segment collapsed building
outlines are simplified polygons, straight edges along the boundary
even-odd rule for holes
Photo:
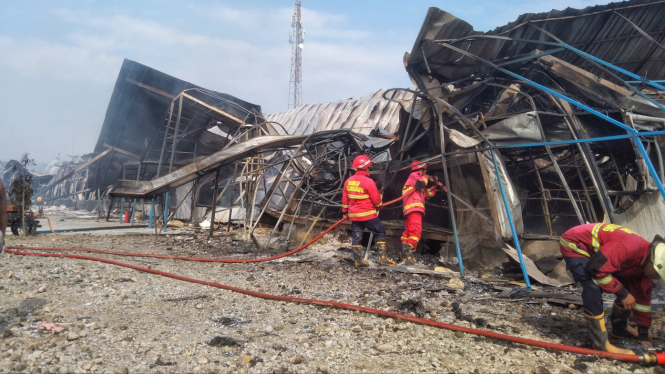
[[[423,233],[423,252],[439,253],[443,260],[465,266],[497,267],[509,256],[522,263],[522,271],[528,285],[527,273],[544,283],[559,285],[571,282],[556,256],[558,235],[579,223],[604,221],[628,226],[649,240],[663,227],[664,169],[662,151],[665,117],[664,78],[665,2],[635,1],[521,16],[514,22],[486,33],[474,31],[470,24],[440,9],[430,8],[410,53],[404,55],[405,68],[415,87],[377,91],[365,97],[299,107],[286,112],[263,115],[260,107],[222,93],[208,90],[128,60],[123,63],[93,157],[73,170],[88,170],[82,189],[98,202],[109,218],[113,209],[143,213],[152,225],[175,219],[200,222],[242,225],[248,241],[261,223],[273,228],[271,236],[282,234],[294,246],[341,218],[341,188],[356,154],[366,154],[374,160],[371,172],[386,201],[400,196],[413,159],[428,161],[429,171],[446,183],[448,191],[428,200]],[[400,204],[379,212],[390,236],[398,237],[404,227]],[[303,231],[303,239],[293,240],[293,228]]]

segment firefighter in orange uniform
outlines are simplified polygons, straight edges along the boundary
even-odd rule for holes
[[[348,215],[349,219],[352,223],[352,245],[355,267],[366,267],[370,265],[363,258],[363,252],[361,243],[365,227],[373,234],[376,240],[376,245],[372,248],[379,252],[379,265],[392,266],[396,264],[386,256],[385,229],[378,217],[378,211],[382,206],[382,199],[374,181],[369,177],[368,168],[372,164],[369,157],[362,155],[355,158],[351,168],[356,170],[355,174],[345,181],[343,191],[342,212]]]
[[[566,269],[572,273],[574,280],[582,285],[582,296],[588,333],[596,349],[615,353],[634,354],[632,351],[616,347],[608,342],[608,334],[604,320],[603,292],[616,295],[610,314],[611,332],[613,336],[633,338],[649,346],[651,337],[649,331],[652,321],[651,300],[654,280],[662,279],[665,274],[665,243],[659,235],[650,243],[631,230],[614,224],[591,223],[573,227],[560,236],[560,251],[566,263]],[[630,318],[638,327],[627,324]]]
[[[425,200],[435,195],[438,189],[445,190],[445,186],[436,179],[426,174],[426,164],[419,161],[412,161],[412,172],[408,178],[402,190],[402,196],[414,190],[416,191],[403,200],[403,210],[405,217],[405,229],[401,238],[403,244],[402,249],[402,255],[405,260],[405,265],[411,266],[416,264],[415,251],[421,237],[422,227],[422,220],[425,213]],[[428,182],[435,182],[434,186],[427,188]]]

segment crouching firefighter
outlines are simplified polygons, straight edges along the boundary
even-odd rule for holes
[[[349,219],[352,223],[352,245],[355,267],[366,267],[370,264],[363,258],[362,241],[364,229],[366,228],[376,237],[376,244],[373,249],[377,250],[379,254],[379,265],[392,266],[396,264],[386,256],[385,229],[378,217],[378,212],[382,207],[382,199],[374,181],[369,177],[368,168],[372,163],[368,156],[360,155],[353,160],[352,168],[356,170],[355,174],[345,181],[343,191],[342,212],[348,215]]]
[[[416,264],[415,251],[421,237],[423,217],[425,213],[425,199],[428,199],[435,195],[438,189],[445,190],[445,186],[434,177],[426,175],[426,164],[419,161],[412,161],[412,172],[408,178],[402,190],[402,195],[415,191],[403,200],[403,211],[405,218],[405,229],[401,238],[402,244],[402,255],[405,265],[411,266]],[[428,181],[436,183],[432,187],[427,188]]]
[[[654,280],[662,279],[665,274],[665,243],[659,235],[650,243],[631,230],[617,225],[600,223],[575,226],[560,236],[560,250],[566,262],[566,269],[571,272],[575,281],[581,283],[585,317],[587,324],[587,330],[595,349],[609,352],[625,354],[635,354],[632,350],[617,348],[608,342],[608,332],[605,325],[602,296],[603,292],[617,295],[610,313],[611,333],[613,337],[631,338],[641,342],[647,347],[651,345],[649,330],[652,320],[651,299]],[[628,324],[630,318],[638,327]]]

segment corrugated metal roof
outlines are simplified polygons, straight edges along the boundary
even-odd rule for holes
[[[283,112],[269,114],[265,116],[267,120],[278,122],[292,135],[301,135],[321,131],[339,129],[349,129],[355,132],[367,135],[376,128],[380,128],[395,134],[398,130],[400,119],[399,115],[401,106],[383,98],[383,94],[387,90],[381,89],[369,95],[358,98],[347,99],[334,102],[315,104],[310,104]],[[387,96],[394,100],[412,100],[412,94],[401,90],[389,92]],[[276,129],[281,132],[277,125]]]
[[[211,94],[201,95],[199,91],[191,90],[189,93],[198,99],[219,108],[236,117],[245,118],[247,111],[252,110],[261,111],[261,107],[223,93],[207,90],[134,61],[125,59],[121,68],[113,91],[95,150],[96,155],[106,149],[106,144],[137,155],[141,155],[147,144],[155,143],[160,150],[164,133],[164,125],[172,99],[187,89],[201,89]],[[87,183],[87,188],[104,188],[114,183],[121,176],[122,164],[133,159],[120,152],[114,152],[90,166],[90,176]],[[187,114],[187,107],[182,111],[193,125],[190,130],[199,129],[196,134],[189,134],[190,138],[200,133],[210,117],[206,115],[195,116],[198,112]],[[150,154],[147,159],[154,159],[156,154]],[[223,100],[214,100],[213,95]],[[216,149],[209,149],[211,154]],[[190,142],[192,148],[194,143]]]
[[[653,80],[665,79],[665,50],[649,40],[629,23],[628,19],[662,45],[665,41],[665,1],[634,0],[578,9],[568,8],[562,11],[554,10],[545,13],[520,15],[516,21],[486,33],[477,32],[466,22],[438,8],[430,8],[408,60],[408,67],[420,72],[428,71],[422,56],[421,43],[431,70],[445,81],[451,81],[488,70],[474,60],[436,44],[426,41],[437,39],[456,39],[472,35],[499,35],[515,38],[554,42],[554,40],[527,24],[531,23],[551,33],[567,44],[622,68]],[[546,50],[553,47],[542,44],[497,40],[478,40],[480,41],[458,43],[458,47],[490,61],[497,60],[530,52],[535,49]],[[574,52],[564,51],[553,55],[595,74],[601,74],[599,70]]]

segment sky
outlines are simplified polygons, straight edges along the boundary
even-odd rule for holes
[[[80,155],[92,152],[98,138],[116,78],[125,57],[205,88],[226,93],[262,106],[264,114],[287,110],[288,101],[291,48],[288,39],[294,0],[194,1],[157,0],[122,1],[66,0],[0,2],[0,160],[18,159],[26,152],[39,163],[47,163],[59,155]],[[402,63],[404,52],[410,52],[429,7],[435,6],[467,21],[478,31],[487,31],[515,20],[520,14],[541,12],[569,7],[580,8],[609,2],[594,0],[467,0],[462,2],[449,0],[368,1],[350,0],[303,0],[303,21],[306,32],[303,54],[303,104],[326,102],[367,95],[381,88],[406,87],[411,85]]]

